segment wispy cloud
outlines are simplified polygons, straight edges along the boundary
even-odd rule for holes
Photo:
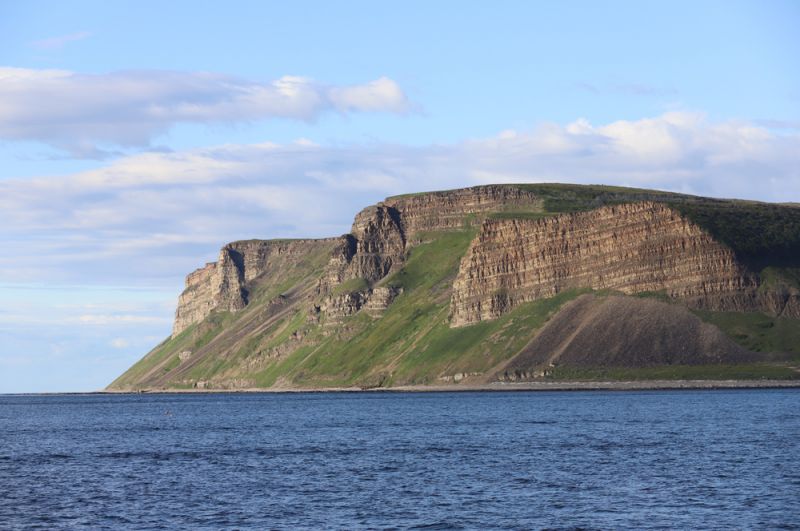
[[[100,169],[59,177],[0,181],[1,237],[7,252],[0,254],[0,276],[8,282],[97,282],[133,284],[178,285],[183,274],[215,257],[219,247],[230,240],[250,238],[333,236],[347,231],[355,211],[388,195],[495,182],[549,182],[601,183],[647,187],[707,195],[782,201],[800,201],[800,135],[791,130],[776,131],[749,122],[712,122],[701,113],[673,112],[650,118],[596,125],[581,119],[565,125],[546,123],[524,131],[505,131],[498,135],[451,144],[416,147],[377,144],[328,147],[310,143],[226,145],[169,153],[145,153],[124,157]]]
[[[756,124],[767,128],[774,129],[779,129],[800,130],[800,120],[784,120],[766,119],[756,120]]]
[[[236,123],[278,118],[310,121],[327,112],[385,112],[402,114],[412,109],[412,105],[396,81],[384,77],[362,84],[336,86],[324,84],[305,77],[285,76],[271,82],[263,83],[207,72],[145,71],[124,71],[105,74],[85,74],[62,70],[40,70],[17,68],[0,68],[0,140],[36,140],[70,151],[73,155],[95,156],[100,152],[97,145],[146,146],[156,136],[178,123]]]
[[[613,90],[621,93],[638,96],[674,96],[678,94],[677,89],[665,87],[660,87],[643,83],[625,83],[623,84],[614,85]]]
[[[113,338],[109,343],[110,346],[117,349],[124,349],[129,347],[130,343],[127,339],[123,338]]]
[[[82,325],[100,326],[117,325],[135,325],[148,324],[169,323],[171,320],[158,317],[143,315],[126,315],[92,314],[86,314],[77,317],[74,321]]]
[[[597,95],[606,94],[619,94],[631,96],[652,97],[656,97],[675,96],[679,94],[678,90],[672,87],[666,87],[645,83],[636,82],[612,84],[597,84],[581,81],[574,84],[575,88],[581,91]]]
[[[54,50],[61,49],[70,43],[86,39],[91,36],[91,33],[86,31],[82,31],[64,35],[47,38],[31,42],[31,45],[35,48],[43,50]]]

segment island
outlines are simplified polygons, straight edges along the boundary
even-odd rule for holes
[[[562,382],[629,382],[701,380],[796,381],[800,378],[800,205],[709,198],[651,190],[594,185],[538,184],[505,184],[391,197],[356,214],[350,234],[324,239],[241,240],[223,246],[217,260],[189,274],[177,307],[172,334],[112,383],[108,391],[200,390],[471,389],[526,383],[531,387],[559,386]]]

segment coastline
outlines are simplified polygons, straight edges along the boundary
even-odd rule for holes
[[[144,389],[139,391],[109,390],[73,394],[193,394],[226,393],[346,393],[354,392],[383,393],[454,392],[502,392],[535,391],[543,392],[552,391],[626,391],[651,390],[751,389],[788,388],[800,388],[800,380],[660,380],[614,381],[513,382],[499,382],[475,384],[414,385],[379,388],[342,387],[272,388],[210,389]]]
[[[628,381],[573,381],[501,382],[470,384],[414,385],[374,388],[346,387],[261,388],[217,389],[173,389],[111,390],[26,393],[0,393],[1,396],[119,395],[160,394],[259,394],[344,393],[404,393],[513,392],[595,391],[693,390],[768,389],[779,389],[800,388],[800,379],[796,380],[650,380]]]

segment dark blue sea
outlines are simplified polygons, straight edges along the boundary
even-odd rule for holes
[[[217,394],[187,395],[0,396],[0,529],[563,529],[729,528],[746,529],[800,529],[800,390],[709,390],[701,391],[441,393]]]

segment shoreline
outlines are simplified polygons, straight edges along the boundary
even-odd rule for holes
[[[775,389],[800,388],[800,380],[640,380],[638,381],[604,381],[520,382],[516,383],[502,382],[475,384],[417,385],[380,388],[339,387],[319,388],[253,388],[231,389],[154,389],[132,390],[105,390],[81,392],[9,393],[0,396],[96,395],[183,394],[194,394],[263,393],[268,394],[295,393],[405,393],[488,392],[537,392],[560,391],[630,391],[653,390],[718,390],[741,389]]]

